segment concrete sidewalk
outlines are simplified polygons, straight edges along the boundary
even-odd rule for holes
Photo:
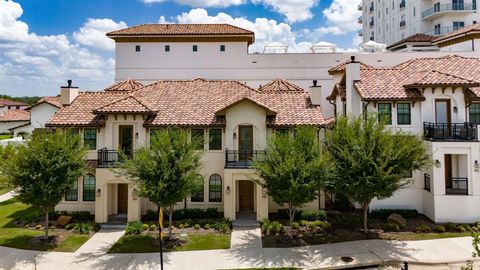
[[[238,245],[234,248],[226,250],[190,251],[165,253],[164,258],[165,270],[186,269],[220,269],[243,268],[283,267],[296,267],[306,269],[331,269],[349,266],[379,265],[383,263],[408,261],[412,263],[410,269],[459,269],[466,261],[471,259],[472,249],[470,237],[416,241],[398,241],[368,240],[292,248],[260,248]],[[90,269],[158,269],[159,259],[159,253],[133,254],[106,254],[95,248],[99,252],[88,252],[87,248],[83,248],[74,253],[42,252],[36,252],[0,247],[0,269],[34,269],[35,255],[37,264],[35,268],[40,270],[55,269]],[[352,263],[346,263],[341,260],[341,256],[348,256],[354,259]]]
[[[96,233],[84,244],[74,253],[79,254],[93,254],[102,255],[108,252],[108,251],[125,233],[124,229],[105,229],[103,228]]]

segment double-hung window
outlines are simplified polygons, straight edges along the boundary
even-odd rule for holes
[[[83,201],[95,201],[95,197],[96,181],[95,176],[92,175],[92,174],[88,174],[84,176],[83,183]]]
[[[78,180],[75,180],[75,181],[70,188],[67,193],[65,197],[65,201],[78,201]]]
[[[378,118],[379,122],[385,121],[384,122],[385,124],[390,125],[392,124],[392,104],[390,103],[378,103]]]
[[[480,124],[480,103],[474,103],[470,105],[469,110],[469,122],[473,123]]]
[[[97,132],[96,128],[85,128],[84,131],[84,145],[90,150],[95,150],[96,148],[96,144],[97,140],[96,136]]]
[[[210,129],[209,130],[209,150],[222,150],[222,129],[214,128]]]
[[[410,103],[398,103],[397,106],[397,124],[400,125],[410,125],[411,123],[411,112]]]

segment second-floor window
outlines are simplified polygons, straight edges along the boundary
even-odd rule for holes
[[[385,124],[390,125],[392,124],[392,112],[391,107],[392,109],[392,104],[390,103],[378,103],[378,118],[379,122],[384,121]]]
[[[209,150],[222,150],[222,129],[212,128],[213,129],[209,129]]]
[[[198,142],[197,149],[198,150],[203,150],[204,148],[204,129],[191,129],[191,138],[192,140],[196,140]]]
[[[198,50],[198,46],[197,45],[193,45],[192,48],[193,52],[197,52]]]
[[[469,108],[469,121],[473,123],[480,124],[480,103],[473,103],[475,104],[471,104]]]
[[[397,106],[397,124],[400,125],[410,125],[411,123],[411,114],[410,103],[398,103]]]
[[[89,150],[93,150],[96,149],[96,129],[94,128],[85,128],[84,131],[84,144]]]
[[[453,31],[457,30],[464,27],[465,25],[466,24],[462,21],[455,21],[457,22],[453,22]]]

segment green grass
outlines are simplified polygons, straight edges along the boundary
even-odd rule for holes
[[[10,191],[11,189],[7,184],[7,180],[4,178],[0,176],[0,195],[2,195]]]
[[[189,235],[187,243],[180,247],[166,250],[167,251],[184,251],[199,250],[222,249],[228,249],[230,246],[230,234],[224,234],[206,233],[208,234]],[[154,240],[151,236],[143,235],[137,236],[131,235],[133,236],[123,236],[115,243],[109,251],[109,253],[139,253],[158,252],[159,248],[154,245]]]
[[[0,136],[0,140],[9,139],[13,137],[12,135],[8,134],[1,134]]]
[[[435,239],[450,238],[463,237],[470,236],[473,234],[470,232],[446,232],[444,233],[405,233],[392,235],[392,236],[387,238],[390,240],[413,241],[418,240],[428,240]]]
[[[29,241],[32,237],[43,235],[43,230],[33,230],[20,228],[14,223],[17,218],[34,215],[39,211],[30,206],[19,202],[13,199],[0,203],[0,245],[10,247],[22,249],[48,250],[69,252],[77,249],[90,238],[86,235],[66,234],[61,237],[62,241],[57,245],[47,245],[39,247],[33,247],[29,245]]]

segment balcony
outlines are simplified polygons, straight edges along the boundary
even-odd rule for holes
[[[433,6],[433,7],[422,12],[422,19],[433,19],[437,14],[449,12],[447,13],[459,13],[470,12],[474,12],[473,5],[470,3],[456,3],[454,4],[437,4]]]
[[[431,190],[431,178],[429,174],[424,174],[424,190],[425,190],[430,192]]]
[[[361,24],[363,21],[363,17],[361,16],[359,16],[357,20],[357,22]]]
[[[358,36],[361,36],[359,37],[363,36],[363,31],[361,30],[358,31]]]
[[[451,27],[440,27],[433,30],[424,33],[427,35],[434,36],[444,35],[449,33],[453,31],[453,28]]]
[[[373,2],[369,9],[369,11],[371,14],[374,10],[374,7]]]
[[[252,166],[253,161],[258,160],[264,157],[266,152],[267,151],[261,150],[253,150],[249,151],[239,150],[228,150],[228,148],[225,152],[225,168],[239,168],[244,169],[251,168]]]
[[[404,20],[402,21],[400,21],[400,27],[405,27],[406,25],[406,21]]]
[[[359,5],[358,3],[357,9],[358,11],[362,11],[363,7],[361,2]]]
[[[118,167],[119,155],[118,151],[114,150],[108,150],[107,148],[103,148],[97,151],[98,157],[97,167],[100,168],[107,168]]]
[[[446,194],[449,195],[468,195],[468,178],[460,177],[451,177],[451,179],[446,179]]]
[[[424,122],[424,139],[432,141],[478,141],[477,132],[477,124],[473,123],[436,123]]]
[[[374,25],[374,20],[371,20],[369,24],[370,27],[373,27]]]
[[[401,8],[399,9],[404,8],[405,8],[406,4],[406,1],[401,1],[399,7]]]

